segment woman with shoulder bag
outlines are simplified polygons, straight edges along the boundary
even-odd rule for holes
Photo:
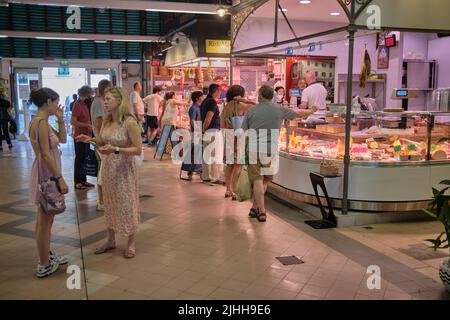
[[[66,143],[67,139],[64,121],[64,112],[63,108],[59,106],[59,95],[51,89],[47,88],[42,88],[30,93],[30,99],[38,108],[36,115],[30,123],[29,132],[30,139],[36,158],[33,164],[32,169],[29,186],[30,194],[30,200],[37,205],[36,238],[39,261],[36,274],[38,278],[45,277],[57,271],[60,265],[68,263],[67,258],[58,256],[55,252],[50,250],[51,234],[51,230],[54,220],[54,215],[65,211],[64,194],[68,194],[68,187],[62,175],[61,168],[61,154],[59,148],[59,143]],[[48,117],[54,114],[58,120],[59,131],[54,130],[48,123]]]
[[[235,178],[237,177],[237,173],[240,172],[242,165],[240,160],[242,152],[238,152],[238,140],[235,134],[235,131],[240,129],[245,113],[256,103],[244,99],[245,93],[245,89],[239,85],[234,85],[229,88],[226,97],[226,103],[223,111],[221,114],[221,128],[225,130],[225,148],[226,164],[227,164],[225,173],[226,183],[226,188],[225,199],[230,197],[234,200],[237,200],[237,196],[234,191]]]

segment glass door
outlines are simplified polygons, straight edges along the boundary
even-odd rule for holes
[[[34,90],[39,88],[41,82],[39,70],[38,68],[14,68],[14,82],[15,92],[14,111],[16,116],[16,120],[18,127],[18,132],[21,134],[25,132],[27,128],[29,122],[31,118],[37,111],[35,107],[33,108],[32,104],[29,101],[30,92]]]

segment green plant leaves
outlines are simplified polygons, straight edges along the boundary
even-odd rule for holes
[[[425,241],[432,243],[432,247],[435,251],[440,248],[449,248],[450,221],[450,204],[449,206],[450,196],[448,195],[444,195],[445,192],[450,189],[450,184],[450,180],[444,180],[439,183],[449,186],[441,190],[435,189],[437,188],[432,188],[433,195],[433,199],[430,205],[430,209],[423,209],[422,211],[429,216],[436,220],[440,222],[444,225],[444,231],[435,239],[426,239]],[[445,239],[441,238],[446,235]]]

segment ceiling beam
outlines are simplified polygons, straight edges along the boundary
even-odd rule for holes
[[[16,31],[0,30],[0,38],[10,37],[13,38],[31,38],[55,40],[74,40],[83,41],[87,40],[100,41],[111,41],[134,42],[160,42],[160,36],[150,36],[128,35],[97,34],[69,33],[40,32]]]
[[[9,3],[17,3],[38,5],[61,6],[75,6],[92,8],[107,9],[136,10],[142,10],[160,12],[186,13],[205,14],[217,14],[218,4],[211,4],[191,3],[164,1],[154,1],[132,0],[98,0],[94,1],[90,0],[8,0]],[[225,8],[229,10],[230,6],[223,6]]]

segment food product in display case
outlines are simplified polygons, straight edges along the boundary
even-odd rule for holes
[[[392,162],[409,161],[427,161],[427,154],[428,139],[427,134],[418,134],[416,129],[421,127],[429,114],[425,113],[414,115],[406,112],[395,116],[397,123],[391,117],[392,125],[388,128],[384,127],[384,122],[389,115],[378,113],[367,115],[363,119],[371,119],[378,124],[365,129],[351,131],[350,158],[354,161]],[[289,122],[289,126],[281,129],[279,149],[286,152],[314,158],[323,158],[335,160],[343,160],[345,149],[345,124],[328,123],[324,124],[318,124],[313,128],[305,128],[301,122]],[[433,130],[430,154],[432,160],[450,160],[450,144],[446,142],[438,142],[450,128],[450,121],[446,123],[440,123],[438,130]],[[399,123],[407,124],[405,129],[401,129]],[[328,119],[332,117],[327,115]]]

